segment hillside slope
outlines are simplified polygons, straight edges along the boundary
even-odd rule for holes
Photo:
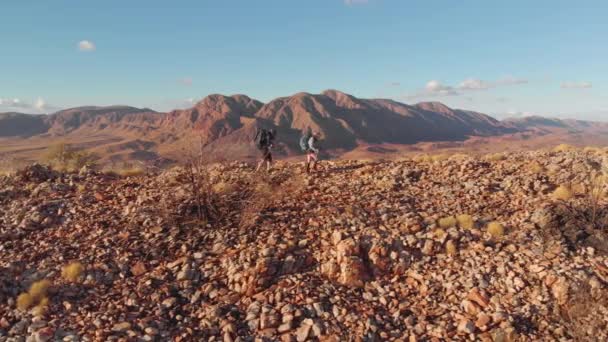
[[[535,152],[508,154],[502,160],[462,157],[435,162],[360,162],[356,161],[322,162],[322,173],[313,177],[303,175],[300,164],[282,163],[269,176],[254,175],[253,166],[238,162],[213,166],[205,173],[213,187],[201,221],[187,172],[179,168],[159,174],[125,178],[84,170],[77,174],[60,174],[38,166],[29,168],[12,177],[0,177],[0,337],[46,337],[55,340],[75,339],[104,340],[255,340],[408,340],[491,341],[608,340],[608,237],[605,230],[589,220],[589,206],[584,193],[576,192],[574,197],[556,201],[552,196],[554,189],[565,182],[577,184],[577,190],[590,186],[590,174],[601,164],[605,151]],[[50,282],[47,308],[34,320],[30,309],[18,310],[14,300],[42,278]],[[84,269],[72,282],[62,277],[62,267],[74,260],[82,263]],[[607,203],[603,198],[597,218],[608,219]],[[494,220],[505,229],[490,224]]]

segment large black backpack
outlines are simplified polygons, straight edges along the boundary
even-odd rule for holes
[[[268,130],[264,129],[259,129],[256,134],[254,140],[257,148],[261,150],[269,146],[271,142],[271,134]]]

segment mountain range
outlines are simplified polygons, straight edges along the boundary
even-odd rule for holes
[[[23,146],[28,142],[46,144],[62,140],[95,150],[109,160],[152,159],[162,156],[168,159],[178,160],[184,154],[183,150],[201,146],[206,152],[238,158],[255,156],[252,139],[258,128],[275,128],[278,133],[277,151],[284,157],[298,153],[298,140],[303,130],[311,129],[321,135],[324,149],[336,155],[364,146],[388,144],[399,145],[427,142],[451,142],[464,141],[473,137],[495,137],[522,133],[544,135],[558,130],[576,132],[592,129],[608,130],[607,124],[573,120],[563,120],[534,117],[511,119],[500,121],[488,115],[472,111],[449,108],[440,102],[426,102],[410,105],[387,99],[361,99],[336,90],[328,90],[318,94],[300,93],[263,103],[244,95],[225,96],[216,94],[207,96],[191,108],[160,113],[147,108],[137,108],[126,106],[80,107],[63,110],[47,115],[33,115],[18,113],[0,113],[0,139],[7,141],[19,140]]]

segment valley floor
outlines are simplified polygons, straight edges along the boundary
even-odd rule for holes
[[[193,175],[188,169],[176,168],[159,174],[124,177],[84,169],[79,173],[58,173],[41,166],[31,166],[13,176],[0,178],[0,341],[46,340],[245,341],[257,339],[291,341],[335,341],[356,340],[431,341],[454,340],[508,341],[525,340],[608,341],[608,223],[605,197],[600,198],[595,217],[589,195],[598,187],[604,193],[606,184],[592,186],[592,175],[608,167],[604,150],[557,152],[515,152],[489,158],[461,156],[436,160],[380,162],[339,161],[323,162],[320,172],[308,177],[297,163],[279,163],[269,175],[255,173],[246,163],[218,164]],[[77,261],[85,270],[71,278],[61,268]],[[32,293],[31,284],[46,278],[50,282],[44,294]],[[29,289],[33,302],[16,301]]]

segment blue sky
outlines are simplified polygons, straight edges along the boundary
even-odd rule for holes
[[[188,107],[192,102],[212,93],[244,93],[262,101],[303,91],[317,93],[329,88],[341,90],[363,98],[392,98],[403,102],[440,101],[454,107],[476,110],[497,116],[540,115],[608,120],[608,1],[516,0],[512,1],[452,0],[335,0],[113,1],[8,1],[0,5],[0,111],[45,112],[81,105],[125,104],[163,110]]]

